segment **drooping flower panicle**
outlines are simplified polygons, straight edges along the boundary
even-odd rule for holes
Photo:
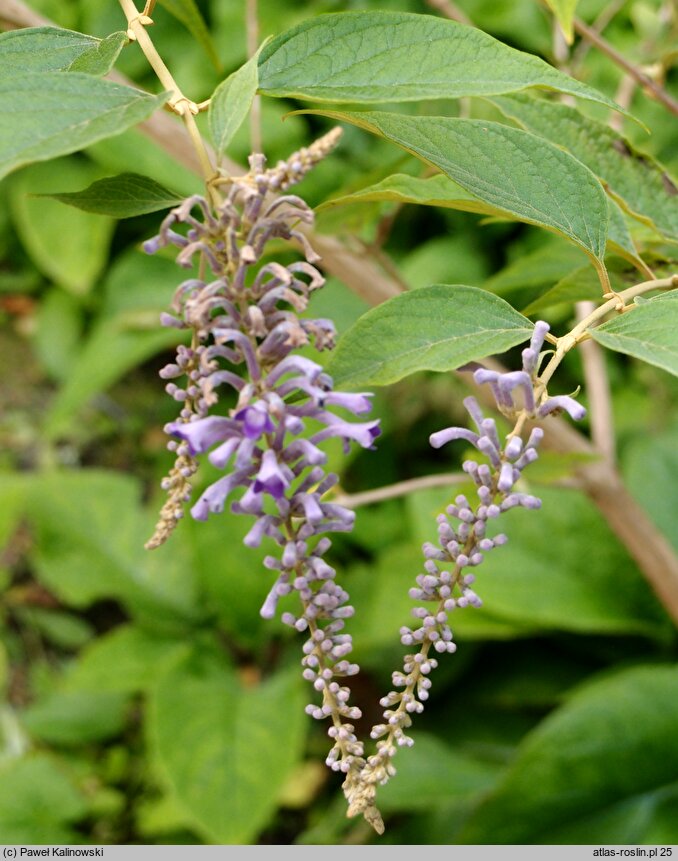
[[[362,771],[349,775],[344,786],[349,803],[349,815],[362,813],[371,821],[379,820],[375,805],[376,788],[395,774],[393,759],[399,746],[412,746],[414,740],[405,732],[412,725],[412,716],[423,711],[431,686],[430,674],[438,664],[431,651],[440,655],[457,651],[448,619],[451,613],[467,607],[478,608],[483,604],[475,589],[475,569],[482,563],[487,553],[507,542],[507,535],[495,531],[495,524],[504,512],[515,507],[538,509],[542,504],[538,498],[517,488],[523,470],[538,458],[538,447],[543,435],[541,427],[534,427],[524,441],[515,429],[501,442],[495,420],[484,416],[477,399],[471,396],[463,402],[475,428],[450,427],[430,435],[431,446],[438,448],[451,441],[462,440],[476,448],[489,462],[467,459],[461,467],[475,485],[475,500],[459,494],[438,518],[438,542],[423,544],[424,571],[418,575],[409,596],[418,603],[411,612],[418,624],[400,628],[401,644],[418,650],[405,656],[402,671],[393,672],[392,681],[395,689],[382,699],[384,722],[374,726],[371,735],[377,745],[376,753],[368,757]],[[558,410],[565,410],[574,419],[584,418],[585,409],[569,396],[549,397],[537,378],[540,351],[549,328],[547,322],[536,323],[530,346],[524,350],[522,371],[501,373],[476,366],[474,377],[476,384],[490,384],[498,410],[516,421],[516,428],[521,428],[525,418],[539,419]]]
[[[316,719],[331,718],[329,767],[345,772],[363,765],[362,748],[351,723],[361,712],[348,704],[349,690],[337,680],[356,674],[359,668],[348,660],[352,646],[350,636],[344,632],[345,620],[353,614],[346,592],[335,582],[335,571],[323,558],[331,546],[327,533],[351,531],[355,513],[323,498],[339,479],[325,472],[324,440],[338,436],[347,448],[353,442],[370,449],[379,433],[379,421],[351,421],[334,412],[338,409],[358,417],[370,411],[369,393],[334,393],[332,381],[319,364],[294,352],[310,343],[320,350],[333,346],[334,328],[330,320],[302,318],[312,292],[325,282],[315,265],[319,260],[298,224],[312,225],[314,213],[300,197],[288,194],[274,196],[297,181],[337,143],[338,129],[267,171],[262,156],[252,155],[248,175],[219,183],[225,197],[217,207],[197,195],[186,200],[163,220],[159,235],[145,244],[149,254],[170,243],[180,248],[176,262],[185,267],[200,259],[211,269],[213,281],[190,277],[176,290],[171,313],[163,316],[164,324],[192,331],[192,346],[179,348],[176,360],[161,371],[163,379],[186,378],[183,387],[171,381],[166,389],[182,406],[178,419],[165,426],[178,460],[166,483],[171,499],[164,509],[151,547],[168,537],[188,497],[197,457],[204,455],[224,474],[204,491],[190,510],[196,521],[225,510],[255,518],[243,542],[252,548],[271,538],[278,552],[265,557],[264,564],[276,577],[260,610],[263,618],[275,617],[280,599],[293,592],[299,597],[300,611],[282,613],[282,621],[309,636],[303,649],[303,675],[322,696],[322,704],[310,704],[306,711]],[[264,257],[271,239],[294,241],[302,250],[305,260],[283,264]],[[236,402],[226,415],[210,414],[224,386]]]

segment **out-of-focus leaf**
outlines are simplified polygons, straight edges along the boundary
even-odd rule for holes
[[[402,174],[395,174],[374,185],[369,186],[351,194],[332,199],[317,207],[318,212],[336,206],[381,201],[437,206],[499,217],[505,217],[505,212],[485,202],[468,192],[458,184],[444,175],[437,175],[427,178],[420,178]],[[612,199],[608,199],[609,216],[608,233],[608,243],[612,245],[612,249],[636,262],[639,258],[618,205]]]
[[[183,24],[201,46],[216,69],[220,70],[221,64],[214,43],[198,6],[195,0],[158,0],[159,4]]]
[[[628,312],[589,330],[590,335],[599,343],[608,348],[640,359],[678,376],[678,339],[676,335],[678,328],[678,289],[644,302]]]
[[[578,0],[546,0],[546,1],[559,23],[568,44],[572,44],[574,37],[573,22]]]
[[[111,34],[103,40],[98,41],[96,45],[79,55],[68,67],[68,72],[80,72],[92,75],[105,75],[111,70],[122,49],[128,41],[127,35],[123,30]]]
[[[255,686],[243,687],[232,669],[206,654],[188,659],[168,672],[160,681],[151,700],[150,733],[160,763],[181,803],[191,815],[195,828],[209,840],[223,844],[250,843],[267,824],[276,808],[277,796],[301,756],[307,719],[303,710],[306,695],[298,672],[279,674]]]
[[[601,179],[614,197],[630,214],[659,231],[669,239],[678,240],[678,187],[665,168],[649,155],[637,149],[625,138],[606,125],[586,117],[570,106],[522,95],[491,99],[506,116],[513,118],[526,129],[564,148],[586,165]]]
[[[88,691],[88,693],[59,691],[34,704],[23,712],[22,719],[27,730],[35,738],[51,744],[60,745],[73,745],[106,740],[119,734],[125,725],[129,701],[127,695],[116,692]]]
[[[25,625],[38,631],[49,641],[62,648],[71,649],[79,649],[94,638],[95,632],[93,628],[85,619],[65,611],[38,607],[17,607],[14,611],[18,619]]]
[[[137,129],[132,128],[115,137],[101,140],[86,149],[86,154],[102,167],[107,174],[122,173],[128,172],[132,163],[136,172],[149,178],[167,188],[171,188],[184,197],[204,191],[204,186],[199,177],[177,161]],[[177,117],[177,129],[180,121]]]
[[[71,369],[79,348],[83,322],[81,305],[77,299],[58,288],[53,288],[45,296],[39,306],[36,318],[37,324],[34,335],[36,354],[49,374],[57,380],[64,380]]]
[[[55,185],[62,188],[81,185],[92,180],[98,173],[91,165],[71,157],[44,164],[36,164],[24,169],[11,183],[10,200],[14,222],[22,241],[36,266],[48,277],[75,296],[82,296],[91,290],[106,263],[114,225],[110,219],[102,218],[70,208],[65,208],[55,201],[41,199],[34,196]]]
[[[182,196],[166,188],[148,177],[132,173],[126,173],[98,180],[82,191],[43,194],[39,197],[49,197],[84,211],[109,216],[120,219],[132,217],[169,208],[182,202]]]
[[[522,255],[490,278],[483,284],[483,288],[502,297],[518,308],[533,299],[539,292],[539,288],[550,287],[576,268],[581,265],[581,258],[577,249],[564,241],[555,237],[545,236],[548,240],[542,247]]]
[[[232,139],[248,115],[258,87],[258,59],[261,48],[248,61],[218,86],[211,97],[209,109],[209,120],[210,130],[218,157],[224,154]]]
[[[390,113],[314,110],[310,112],[351,123],[389,140],[439,169],[469,192],[502,214],[548,229],[566,237],[600,264],[604,254],[607,235],[608,207],[606,196],[600,183],[587,167],[561,149],[527,132],[488,121],[441,117],[413,117]]]
[[[528,622],[548,628],[581,632],[632,633],[660,637],[666,633],[666,618],[660,605],[633,563],[594,508],[582,495],[573,491],[540,487],[537,492],[544,502],[540,511],[514,510],[502,515],[501,531],[508,535],[509,542],[488,554],[477,576],[477,590],[484,603],[483,609],[470,611],[482,614],[486,609],[507,621]]]
[[[627,485],[635,497],[648,513],[654,522],[678,552],[678,529],[676,529],[676,513],[678,506],[678,430],[674,428],[659,435],[642,434],[635,437],[629,444],[625,452],[624,465],[624,474]]]
[[[435,736],[424,733],[414,732],[415,745],[410,749],[402,748],[397,757],[397,778],[378,790],[377,802],[380,809],[385,813],[424,811],[455,801],[460,804],[466,804],[491,790],[497,782],[500,771],[497,767],[457,752]]]
[[[262,52],[259,71],[260,89],[264,94],[329,102],[393,102],[515,92],[531,87],[551,89],[598,102],[619,110],[606,96],[558,71],[536,57],[513,49],[479,30],[437,17],[401,12],[373,11],[324,15],[307,20],[275,38]]]
[[[134,318],[122,319],[102,322],[93,329],[57,396],[53,401],[46,417],[45,431],[51,437],[67,432],[71,424],[79,419],[78,412],[95,395],[105,390],[115,382],[127,371],[153,356],[175,345],[178,340],[176,332],[158,327],[156,331],[149,329],[150,321],[144,318],[142,325],[136,324]]]
[[[594,269],[590,266],[582,266],[572,271],[558,281],[553,287],[531,302],[521,311],[529,316],[561,303],[572,303],[588,300],[601,300],[601,288],[600,281]],[[626,285],[613,272],[609,272],[610,279],[613,289],[617,289]]]
[[[74,607],[83,607],[100,598],[118,598],[137,615],[155,628],[176,627],[199,616],[190,560],[186,546],[178,534],[170,547],[162,547],[150,554],[142,548],[152,526],[150,518],[139,506],[139,486],[128,477],[121,474],[82,470],[75,473],[62,472],[37,476],[31,487],[30,518],[36,532],[36,544],[33,559],[38,577],[57,596]]]
[[[79,836],[69,825],[84,817],[87,810],[85,800],[76,789],[63,766],[47,755],[41,754],[20,758],[0,761],[0,832],[4,843],[11,845],[42,844],[73,844],[79,842]]]
[[[467,191],[447,176],[440,174],[427,178],[414,177],[404,174],[395,174],[373,185],[362,188],[355,192],[331,199],[317,207],[318,212],[329,208],[358,202],[389,201],[446,207],[487,214],[497,214],[498,210],[491,207]]]
[[[0,34],[0,76],[7,74],[23,75],[37,72],[58,71],[68,69],[80,56],[98,48],[102,40],[82,33],[55,27],[44,26],[40,27],[19,29]]]
[[[136,693],[151,689],[166,667],[186,653],[189,645],[180,639],[164,637],[152,634],[134,625],[124,625],[98,639],[79,655],[77,662],[71,667],[65,681],[66,689],[70,691],[98,691]]]
[[[382,650],[392,646],[401,626],[413,624],[411,612],[414,604],[407,591],[416,585],[415,578],[423,569],[421,545],[412,540],[409,544],[397,542],[368,565],[360,564],[354,566],[345,574],[344,581],[361,623],[352,631],[356,660],[362,665],[383,669]],[[484,639],[511,639],[536,629],[533,625],[509,622],[491,611],[461,614],[453,620],[455,634],[460,641]],[[431,511],[430,528],[426,531],[427,541],[435,538],[435,515],[439,511]]]
[[[166,101],[164,94],[153,95],[78,72],[66,74],[49,71],[16,76],[12,71],[0,75],[0,112],[4,117],[12,116],[12,121],[0,125],[0,178],[17,168],[35,161],[42,161],[82,149],[99,140],[116,135],[147,118]]]
[[[111,385],[136,364],[177,343],[182,336],[175,330],[162,327],[159,322],[159,313],[169,305],[177,280],[177,269],[171,261],[157,256],[149,257],[135,249],[122,255],[109,272],[104,286],[105,300],[99,321],[94,325],[69,374],[47,413],[45,427],[48,434],[57,436],[78,420],[80,410],[91,398]]]
[[[461,285],[435,285],[400,295],[367,312],[342,338],[328,366],[328,371],[339,386],[387,385],[419,370],[427,369],[441,371],[452,370],[468,362],[504,351],[530,337],[532,325],[504,301],[483,290]]]
[[[678,746],[675,739],[675,726],[678,719],[678,675],[674,666],[635,667],[586,684],[582,689],[527,737],[516,759],[497,789],[481,804],[462,833],[462,842],[508,844],[543,843],[577,842],[577,825],[586,823],[588,830],[579,829],[579,839],[585,833],[601,843],[643,842],[643,827],[632,833],[623,825],[635,803],[659,807],[678,772]],[[617,805],[621,816],[611,815]],[[624,817],[622,805],[628,805]]]

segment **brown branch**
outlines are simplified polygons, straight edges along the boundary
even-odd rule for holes
[[[674,621],[678,624],[678,558],[667,541],[631,496],[613,467],[601,461],[584,465],[576,471],[583,490],[597,506],[620,541],[630,553]],[[389,298],[403,291],[367,258],[357,255],[338,240],[332,237],[315,234],[312,241],[322,255],[325,268],[372,305],[376,305]],[[140,127],[178,161],[199,174],[199,164],[187,145],[188,138],[180,123],[167,115],[157,113]],[[560,418],[551,418],[547,423],[544,444],[556,451],[595,454],[595,450],[585,437]],[[0,0],[0,17],[14,26],[36,26],[53,23],[35,14],[19,0]],[[225,168],[234,173],[244,172],[240,166],[230,163]],[[485,362],[489,366],[503,370],[497,363]]]
[[[649,94],[666,107],[672,113],[678,117],[678,102],[653,79],[628,60],[594,29],[579,19],[574,18],[574,28],[579,34],[590,42],[635,80],[645,92]]]

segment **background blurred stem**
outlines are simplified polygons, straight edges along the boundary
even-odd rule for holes
[[[259,34],[257,0],[246,0],[246,29],[247,55],[249,59],[257,53]],[[253,100],[249,118],[250,128],[250,142],[252,152],[259,153],[263,152],[261,124],[261,95],[255,95]]]

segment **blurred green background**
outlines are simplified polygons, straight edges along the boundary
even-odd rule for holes
[[[182,274],[169,256],[146,257],[139,244],[157,230],[157,214],[116,223],[31,194],[82,189],[96,178],[134,169],[187,194],[200,189],[200,181],[134,130],[75,155],[22,169],[0,183],[0,587],[0,843],[362,843],[377,839],[364,823],[346,820],[339,779],[323,766],[329,740],[302,710],[313,694],[300,678],[300,639],[257,613],[271,583],[260,553],[241,546],[248,519],[225,516],[201,524],[185,521],[165,548],[144,551],[162,500],[158,482],[171,465],[161,428],[176,412],[156,373],[171,358],[177,335],[157,325]],[[534,468],[531,481],[545,504],[540,514],[519,510],[506,517],[510,542],[483,565],[476,584],[486,606],[451,620],[460,649],[434,672],[431,701],[415,727],[416,746],[397,757],[398,777],[379,794],[390,843],[678,843],[678,652],[675,627],[628,554],[581,491],[565,486],[575,460],[546,454]],[[440,209],[371,204],[327,211],[318,228],[389,255],[403,284],[462,283],[491,289],[521,309],[562,279],[580,277],[585,258],[562,241],[536,229]],[[353,701],[364,709],[363,732],[379,719],[379,703],[403,657],[396,631],[409,617],[408,589],[421,566],[420,544],[435,537],[435,515],[456,491],[446,488],[359,509],[356,531],[336,539],[331,555],[356,607],[355,656],[364,670],[355,682]],[[619,355],[608,355],[620,467],[629,488],[678,551],[678,383],[666,373]],[[459,468],[464,451],[434,453],[426,443],[429,432],[462,420],[463,385],[451,376],[420,374],[378,393],[374,404],[384,429],[376,452],[354,454],[341,465],[343,491],[354,493],[416,476]],[[219,58],[219,71],[188,31],[159,4],[152,37],[186,93],[198,102],[246,58],[242,2],[200,2]],[[620,7],[605,36],[638,65],[667,64],[667,89],[678,90],[673,62],[678,18],[675,3],[581,1],[577,14],[591,23],[609,5]],[[415,172],[415,164],[393,147],[348,127],[338,150],[298,188],[312,205],[397,171]],[[509,44],[553,60],[551,21],[535,0],[462,0],[457,4],[480,27]],[[424,2],[307,2],[259,0],[262,38],[322,12],[376,8],[433,12]],[[100,36],[124,28],[115,0],[37,0],[30,5],[60,25]],[[294,103],[263,101],[265,153],[273,164],[326,128],[316,117],[282,117]],[[676,119],[636,90],[631,107],[653,134],[628,124],[623,131],[677,173]],[[332,316],[343,332],[368,306],[332,278],[310,306],[315,316]],[[620,72],[608,59],[575,45],[576,75],[611,95],[619,92]],[[157,88],[135,46],[125,49],[118,67],[144,86]],[[580,357],[572,354],[559,377],[559,391],[572,391],[581,380]],[[571,303],[550,305],[545,318],[561,333],[574,316]],[[232,157],[244,164],[250,143],[244,127],[232,147]],[[457,103],[409,106],[401,110],[457,113]],[[635,237],[647,251],[655,240],[641,231]]]

